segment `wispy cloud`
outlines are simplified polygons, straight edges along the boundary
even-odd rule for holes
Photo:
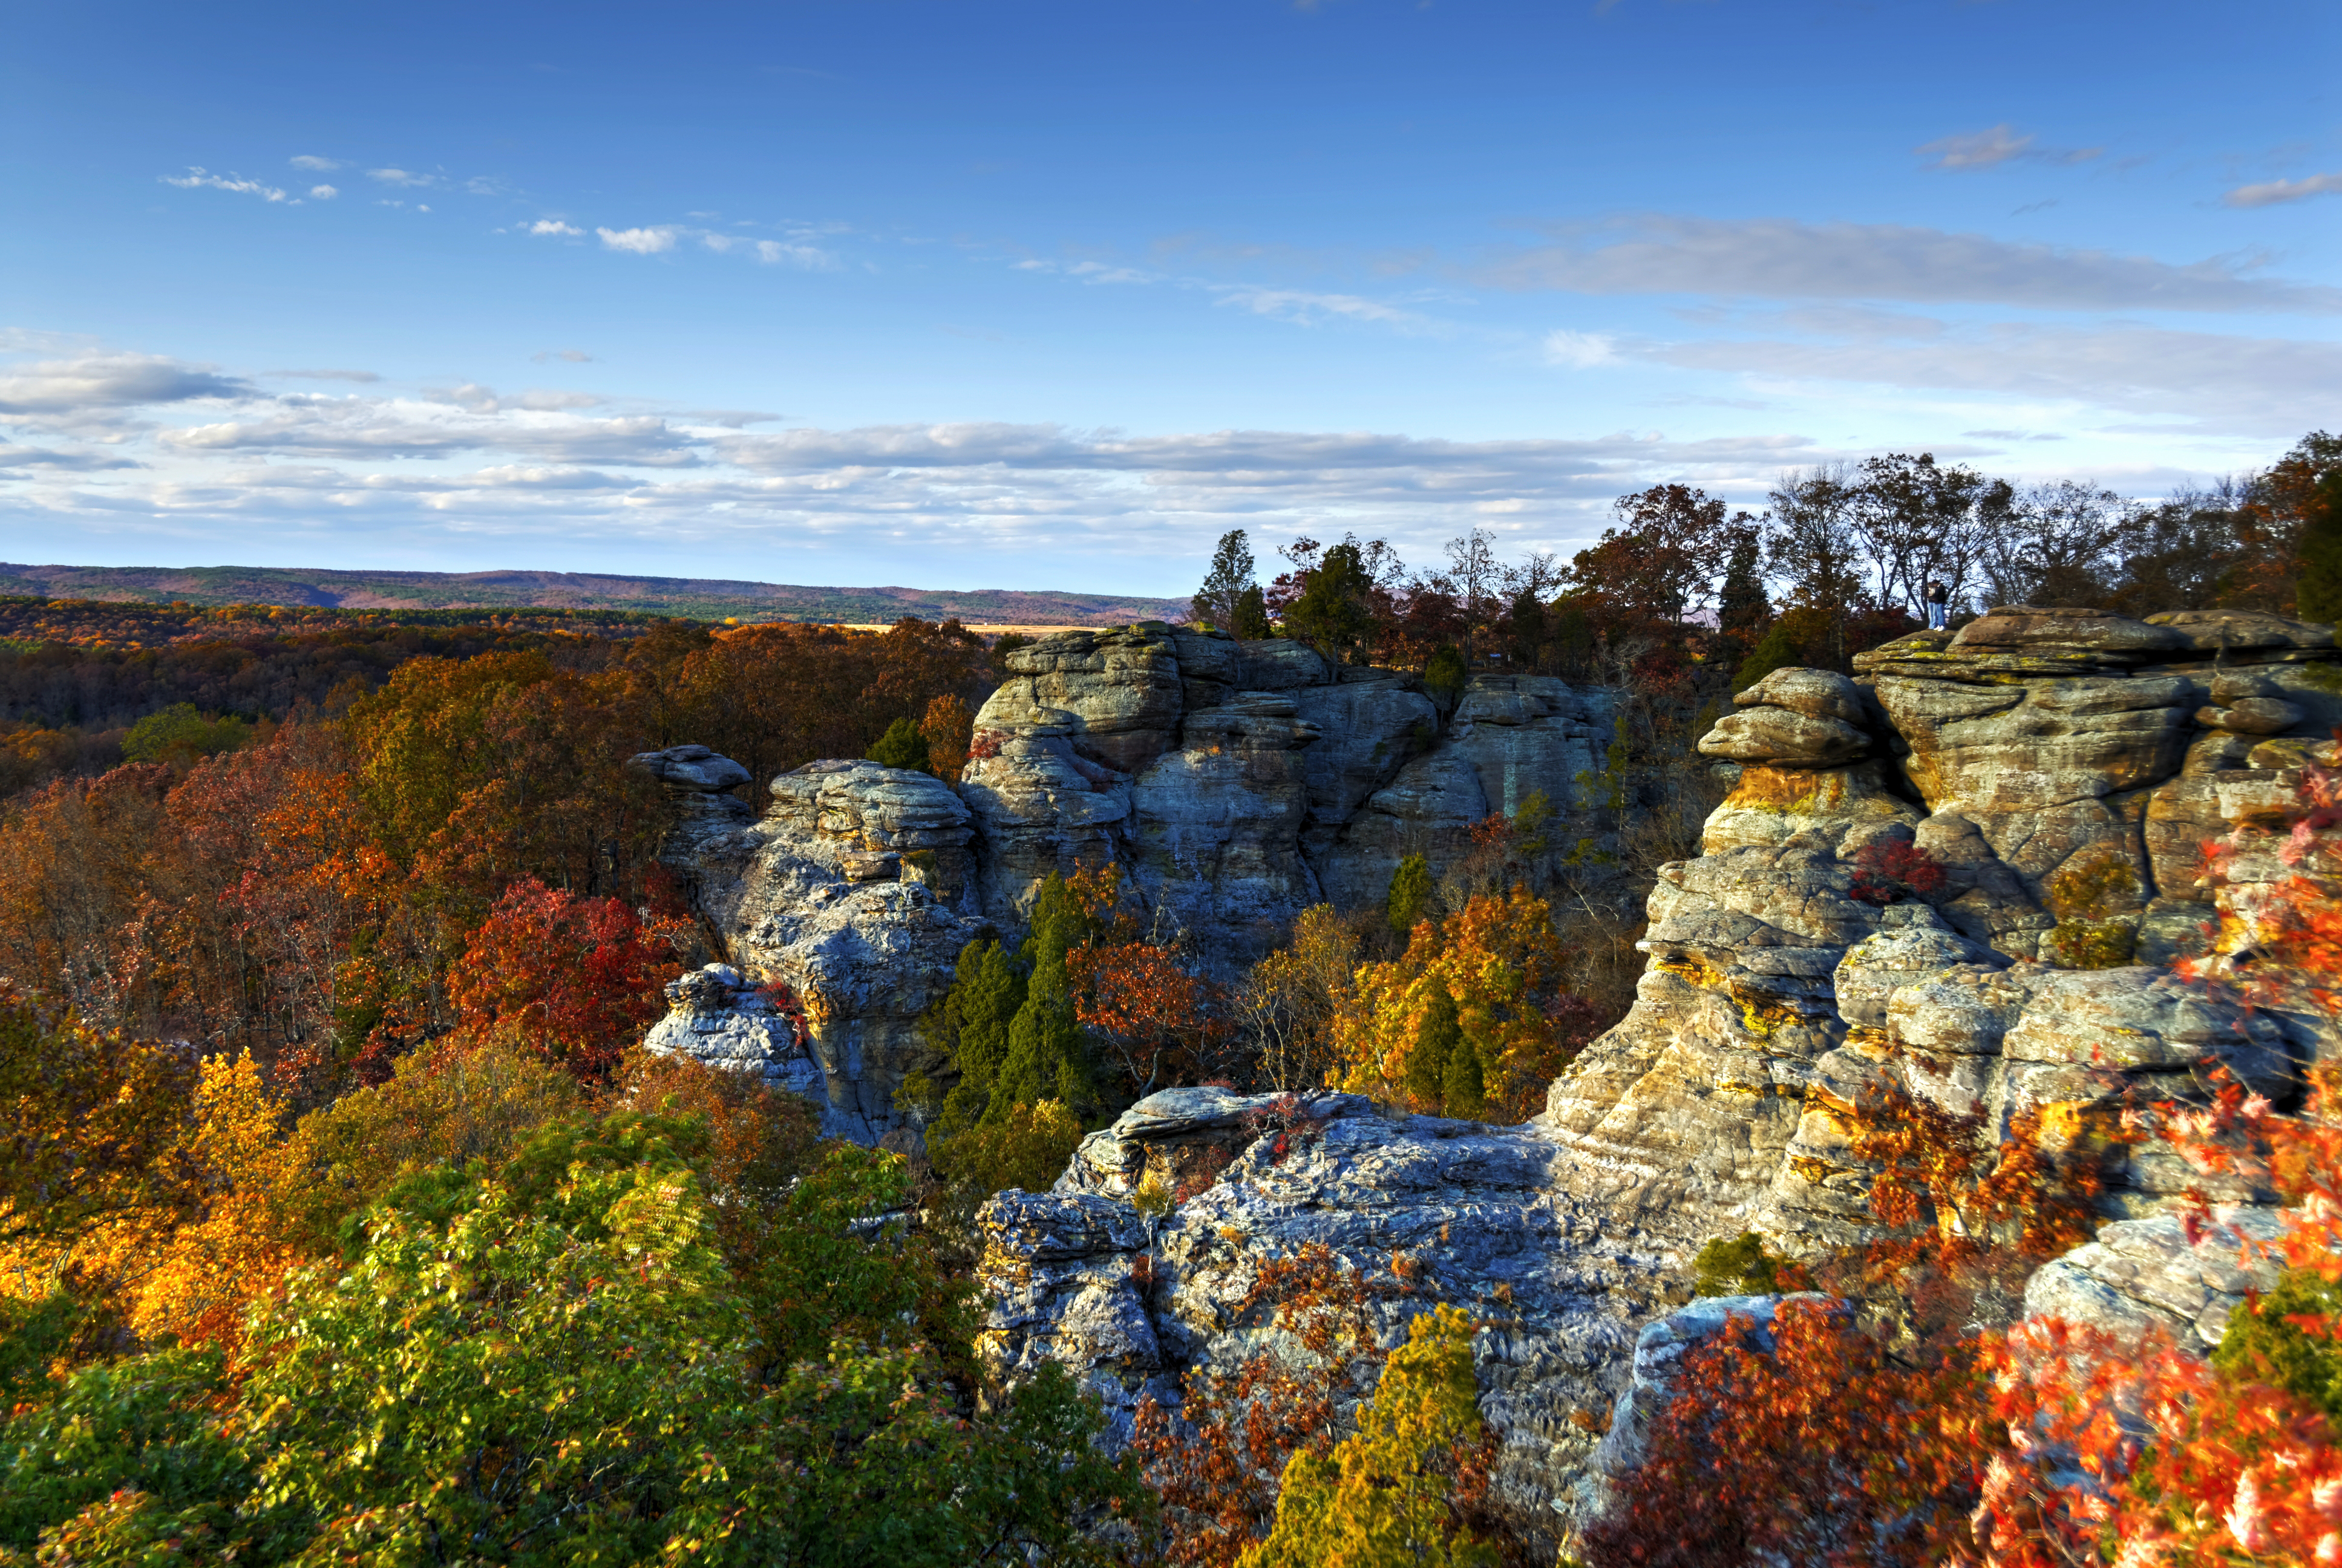
[[[234,193],[255,195],[270,203],[286,203],[289,194],[283,188],[235,175],[216,175],[199,166],[191,166],[185,176],[161,176],[163,183],[182,188],[212,188]]]
[[[534,362],[542,363],[556,359],[568,363],[581,364],[593,362],[593,355],[581,350],[567,347],[566,349],[540,351],[531,356]]]
[[[1547,334],[1541,347],[1548,363],[1571,368],[1581,369],[1618,363],[1614,339],[1606,335],[1587,333],[1566,329],[1559,329]]]
[[[563,221],[552,219],[539,219],[531,224],[525,232],[532,235],[547,236],[583,237],[584,230]]]
[[[409,171],[394,166],[366,170],[368,177],[384,185],[403,188],[421,188],[433,186],[442,183],[436,175]]]
[[[311,197],[322,200],[330,200],[338,196],[339,193],[337,188],[330,185],[321,184],[311,188],[309,194]]]
[[[294,379],[345,382],[359,384],[376,384],[383,378],[376,373],[363,370],[328,369],[290,369],[258,372],[259,379]]]
[[[1478,282],[1507,289],[1555,289],[1595,295],[1667,295],[1984,303],[2048,309],[2239,311],[2332,314],[2342,310],[2342,288],[2254,275],[2263,258],[2217,257],[2187,265],[1895,225],[1809,224],[1791,219],[1724,220],[1652,215],[1569,232],[1564,242],[1503,254],[1476,270]]]
[[[347,166],[345,161],[311,155],[301,155],[291,157],[288,161],[291,166],[306,171],[324,173]]]
[[[2253,208],[2300,201],[2325,195],[2342,194],[2342,172],[2328,172],[2292,181],[2275,181],[2244,185],[2227,192],[2222,198],[2224,205],[2236,208]]]
[[[738,249],[749,253],[764,265],[787,265],[808,270],[834,270],[840,263],[833,253],[811,245],[748,237],[711,231],[683,231],[696,233],[706,248],[724,255]]]
[[[2019,160],[2069,164],[2090,161],[2103,155],[2103,146],[2072,149],[2040,146],[2035,135],[2017,132],[2010,124],[2003,123],[1979,132],[1947,136],[1914,148],[1915,154],[1928,160],[1928,167],[1949,171],[1980,170]]]

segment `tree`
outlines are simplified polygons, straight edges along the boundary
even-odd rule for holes
[[[450,994],[468,1038],[508,1041],[560,1064],[586,1082],[603,1082],[646,1028],[666,1010],[661,988],[681,972],[671,929],[646,928],[634,911],[616,899],[581,899],[525,877],[512,886],[475,933],[450,975]]]
[[[1336,1043],[1336,1022],[1353,1004],[1352,982],[1361,947],[1358,934],[1326,904],[1306,908],[1296,921],[1288,944],[1256,962],[1236,994],[1234,1005],[1247,1032],[1257,1044],[1260,1075],[1271,1085],[1287,1093],[1325,1087],[1338,1063]]]
[[[1366,642],[1374,630],[1375,617],[1371,595],[1375,584],[1363,562],[1359,545],[1346,542],[1327,550],[1322,562],[1300,573],[1301,592],[1285,610],[1284,620],[1287,634],[1311,643],[1335,662],[1346,662]]]
[[[1402,935],[1408,934],[1429,910],[1433,894],[1432,879],[1426,857],[1421,854],[1406,855],[1395,868],[1386,899],[1386,915],[1392,931]]]
[[[926,746],[929,769],[946,783],[956,783],[966,760],[973,735],[974,716],[965,701],[955,694],[946,694],[930,700],[918,728]]]
[[[2121,496],[2081,482],[2065,480],[2011,492],[2005,485],[1986,496],[1981,558],[1983,584],[1995,604],[2037,604],[2092,606],[2102,604],[2113,593],[2117,547],[2130,529]]]
[[[1228,630],[1240,640],[1256,641],[1268,637],[1272,632],[1263,590],[1257,583],[1246,586],[1238,597]]]
[[[1771,493],[1767,555],[1772,574],[1787,584],[1794,604],[1818,612],[1827,622],[1827,645],[1831,667],[1842,667],[1847,658],[1845,617],[1861,592],[1860,560],[1861,545],[1855,517],[1854,478],[1842,465],[1787,474]]]
[[[1238,625],[1244,597],[1248,590],[1256,589],[1254,558],[1244,530],[1231,530],[1221,537],[1203,583],[1191,602],[1191,612],[1196,619],[1242,637]]]
[[[1270,1534],[1238,1560],[1238,1568],[1496,1568],[1501,1559],[1495,1548],[1474,1541],[1463,1515],[1486,1487],[1488,1433],[1478,1410],[1472,1342],[1475,1324],[1461,1310],[1443,1304],[1412,1321],[1407,1343],[1391,1353],[1356,1435],[1336,1445],[1330,1454],[1297,1451],[1286,1465]]]
[[[1772,621],[1772,609],[1765,585],[1762,565],[1762,535],[1760,530],[1746,521],[1736,521],[1729,534],[1730,552],[1719,597],[1718,613],[1719,630],[1745,651],[1753,652]]]
[[[886,767],[931,773],[929,746],[917,724],[906,717],[894,720],[886,732],[870,749],[867,757]]]
[[[2342,621],[2342,466],[2327,473],[2301,506],[2300,562],[2296,614],[2302,619],[2324,623]]]
[[[1939,465],[1931,453],[1913,457],[1899,453],[1866,459],[1851,477],[1850,495],[1856,536],[1872,571],[1868,600],[1874,606],[1904,608],[1917,617],[1926,615],[1924,588],[1930,580],[1942,583],[1954,602],[1964,596],[1984,544],[1977,505],[1990,487],[1982,476],[1966,467]]]

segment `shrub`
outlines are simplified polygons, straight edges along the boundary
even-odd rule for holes
[[[1864,844],[1853,857],[1854,876],[1849,896],[1883,906],[1903,896],[1931,900],[1946,892],[1948,883],[1947,870],[1927,851],[1909,841],[1881,839]]]
[[[896,718],[866,754],[867,758],[886,767],[916,771],[932,772],[929,743],[917,723],[907,717]]]
[[[125,760],[133,763],[174,763],[185,765],[205,756],[238,749],[253,740],[255,726],[232,715],[206,719],[192,704],[180,703],[144,717],[132,725],[120,744]]]

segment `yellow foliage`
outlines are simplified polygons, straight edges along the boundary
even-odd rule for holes
[[[1564,955],[1545,901],[1516,886],[1509,895],[1481,894],[1456,914],[1418,924],[1401,959],[1363,964],[1355,975],[1356,1004],[1333,1020],[1343,1088],[1390,1100],[1406,1100],[1424,1111],[1477,1116],[1483,1110],[1456,1101],[1443,1069],[1415,1059],[1423,1049],[1448,1051],[1447,999],[1452,998],[1456,1029],[1478,1066],[1487,1111],[1516,1112],[1522,1095],[1542,1088],[1566,1060],[1566,1041],[1541,1004],[1557,980]]]
[[[1393,1353],[1356,1435],[1336,1445],[1328,1456],[1300,1450],[1286,1465],[1270,1535],[1238,1559],[1238,1568],[1496,1568],[1497,1553],[1460,1529],[1457,1508],[1486,1483],[1478,1463],[1486,1433],[1476,1406],[1470,1318],[1455,1307],[1443,1305],[1412,1323],[1408,1343]]]
[[[130,1303],[129,1323],[144,1339],[174,1333],[185,1343],[205,1342],[233,1348],[240,1340],[244,1309],[252,1299],[277,1291],[287,1273],[305,1259],[308,1250],[295,1243],[284,1203],[300,1183],[296,1159],[285,1135],[287,1106],[265,1085],[249,1053],[205,1062],[195,1093],[193,1119],[183,1140],[201,1207],[199,1217],[167,1234],[135,1284]]]

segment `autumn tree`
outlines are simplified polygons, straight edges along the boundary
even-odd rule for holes
[[[946,784],[956,784],[966,762],[973,736],[974,715],[966,703],[956,694],[947,692],[930,700],[920,721],[919,731],[926,745],[930,768]]]

